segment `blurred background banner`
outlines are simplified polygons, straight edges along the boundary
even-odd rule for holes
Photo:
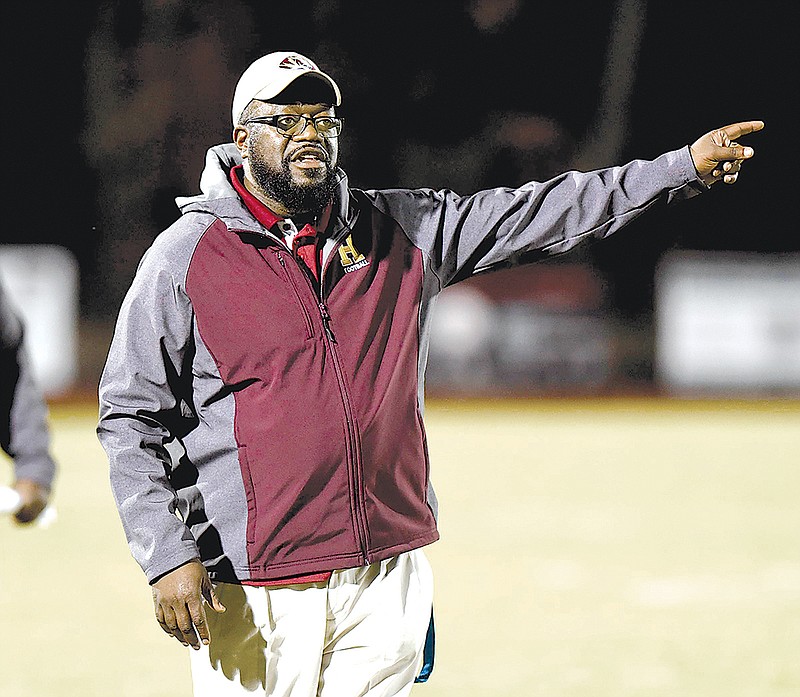
[[[658,380],[672,392],[722,391],[740,393],[800,393],[800,256],[717,253],[673,253],[665,256],[658,269],[656,291],[656,364]]]
[[[9,26],[21,27],[4,41],[10,64],[25,55],[25,65],[9,70],[6,151],[14,169],[12,205],[19,223],[2,227],[0,245],[54,245],[69,251],[78,265],[77,367],[54,388],[94,394],[119,306],[145,248],[178,217],[174,196],[196,193],[207,147],[230,140],[229,105],[238,75],[253,59],[270,51],[294,49],[310,56],[342,86],[346,127],[341,139],[341,161],[355,187],[446,187],[461,193],[549,178],[569,169],[591,169],[658,155],[687,144],[712,128],[744,119],[763,118],[767,130],[747,139],[757,152],[734,187],[716,185],[713,192],[682,204],[653,211],[605,241],[584,247],[564,257],[471,280],[445,291],[439,302],[428,383],[431,394],[576,394],[663,393],[695,386],[723,394],[745,383],[748,390],[797,394],[796,380],[763,372],[777,344],[749,336],[739,348],[753,353],[751,369],[720,360],[716,368],[728,375],[711,378],[707,367],[676,368],[676,360],[689,360],[688,335],[666,337],[691,321],[680,313],[733,317],[728,304],[695,306],[678,302],[674,289],[691,280],[669,261],[673,252],[707,253],[718,291],[763,295],[760,283],[739,284],[736,267],[715,264],[716,253],[758,254],[765,269],[800,250],[794,178],[788,172],[799,113],[790,95],[799,79],[794,39],[800,29],[798,3],[771,3],[622,0],[539,2],[496,0],[377,2],[366,4],[348,0],[297,0],[291,3],[193,0],[93,0],[76,4],[50,3],[32,25],[22,4],[5,10]],[[662,270],[658,295],[669,307],[656,308],[656,272]],[[23,123],[35,131],[22,136]],[[781,350],[793,351],[789,337]]]
[[[621,379],[622,366],[615,352],[615,322],[608,314],[608,290],[605,281],[589,264],[564,263],[511,270],[480,276],[447,289],[438,297],[429,356],[427,387],[430,392],[441,394],[501,394],[511,396],[549,392],[565,393],[601,391]]]

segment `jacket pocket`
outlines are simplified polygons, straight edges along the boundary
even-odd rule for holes
[[[256,538],[257,504],[255,487],[253,479],[253,475],[248,456],[246,444],[238,446],[238,454],[245,491],[247,507],[246,542],[249,544],[254,544]]]

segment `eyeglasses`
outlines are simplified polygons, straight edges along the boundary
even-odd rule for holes
[[[315,130],[320,134],[329,138],[335,138],[340,134],[343,126],[343,121],[340,117],[328,116],[311,117],[299,114],[279,114],[270,116],[253,117],[247,120],[244,125],[251,123],[267,124],[275,128],[282,135],[288,139],[304,132],[309,122],[313,123]]]

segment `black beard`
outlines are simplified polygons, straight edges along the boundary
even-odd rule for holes
[[[283,205],[291,216],[306,213],[317,212],[324,208],[331,200],[337,186],[335,170],[328,167],[324,178],[317,182],[305,185],[299,185],[292,178],[288,161],[284,160],[280,169],[273,169],[260,159],[250,157],[251,172],[256,183],[269,197]]]

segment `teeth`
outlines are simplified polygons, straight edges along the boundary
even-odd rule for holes
[[[312,160],[317,161],[321,161],[322,157],[316,153],[306,153],[299,155],[296,159],[303,161]]]

